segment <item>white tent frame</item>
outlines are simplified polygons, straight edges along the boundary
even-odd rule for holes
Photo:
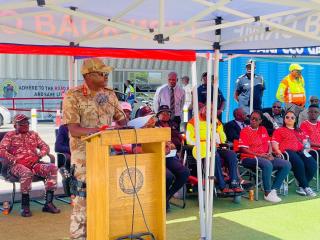
[[[46,0],[44,5],[39,8],[37,13],[41,13],[49,11],[66,14],[72,17],[76,17],[85,18],[100,25],[87,34],[79,37],[72,42],[75,45],[86,43],[92,43],[96,41],[89,39],[89,36],[101,30],[106,26],[115,28],[124,31],[113,37],[115,39],[126,34],[135,34],[152,41],[156,34],[163,34],[164,39],[188,39],[188,41],[198,43],[205,43],[210,50],[212,42],[201,39],[189,39],[193,34],[207,33],[212,31],[250,24],[256,22],[260,22],[263,27],[271,27],[271,30],[286,32],[303,38],[320,42],[320,37],[312,33],[307,33],[286,26],[290,21],[280,24],[271,21],[276,17],[287,16],[291,14],[305,13],[304,16],[309,13],[320,12],[320,0],[311,0],[312,4],[301,7],[301,2],[294,0],[251,0],[251,2],[260,3],[268,3],[277,4],[283,6],[294,7],[294,9],[258,16],[252,16],[248,14],[226,6],[232,0],[221,0],[215,4],[209,1],[201,0],[192,0],[208,8],[201,11],[180,24],[170,27],[165,27],[165,0],[159,0],[159,25],[157,29],[145,29],[132,24],[129,24],[122,20],[127,14],[141,5],[145,0],[136,0],[132,2],[117,13],[110,19],[106,19],[102,16],[99,16],[75,9],[64,8],[57,4],[67,2],[69,0]],[[214,183],[209,177],[214,175],[215,153],[216,117],[217,112],[218,82],[219,50],[215,49],[213,106],[212,120],[208,117],[213,129],[209,133],[210,127],[207,127],[207,137],[213,139],[207,141],[207,150],[211,150],[211,160],[207,154],[206,166],[210,172],[206,172],[206,185],[205,194],[202,190],[202,180],[200,152],[200,145],[198,109],[196,63],[192,61],[192,81],[194,98],[193,102],[195,115],[195,121],[197,153],[199,200],[201,231],[201,239],[211,239],[212,235],[212,200]],[[200,27],[192,31],[180,32],[181,29],[189,27],[196,23],[204,17],[217,11],[221,11],[242,18],[238,20],[210,26]],[[20,29],[0,23],[0,27],[23,34],[27,36],[34,37],[56,43],[66,46],[70,45],[70,41],[59,37],[48,36],[25,29]],[[15,10],[19,9],[37,7],[37,1],[28,1],[19,3],[0,4],[0,9],[5,10]],[[72,76],[76,80],[76,66],[71,56],[69,60],[70,78],[70,84]],[[211,63],[208,62],[208,80],[211,81]],[[207,99],[211,99],[211,86],[207,85]],[[229,44],[235,40],[222,42],[218,41],[223,46]],[[27,16],[31,15],[31,13],[25,13],[15,17]],[[210,102],[207,106],[208,114],[211,110]],[[8,16],[8,19],[14,19],[14,16]],[[251,79],[251,87],[253,83],[253,79]],[[103,41],[103,37],[98,39]],[[254,62],[252,70],[254,71]]]
[[[221,0],[217,3],[213,3],[205,0],[192,0],[208,8],[193,16],[184,22],[172,27],[165,27],[165,0],[159,0],[159,25],[157,31],[154,32],[125,22],[120,19],[122,18],[142,4],[145,0],[136,0],[119,12],[115,14],[112,19],[105,19],[104,17],[91,14],[75,9],[66,8],[56,5],[60,3],[68,2],[68,0],[46,0],[46,4],[40,7],[38,13],[43,13],[49,11],[66,14],[70,16],[84,18],[100,24],[95,30],[75,40],[73,44],[80,44],[84,41],[88,40],[88,37],[92,34],[99,31],[106,26],[116,28],[126,33],[135,34],[152,40],[155,33],[163,34],[165,38],[176,39],[174,38],[189,37],[195,34],[210,32],[215,30],[222,29],[249,24],[255,22],[259,22],[266,27],[271,27],[278,30],[296,35],[310,40],[320,41],[320,38],[314,34],[308,33],[285,26],[287,23],[279,24],[271,21],[273,18],[306,12],[306,16],[311,13],[320,12],[320,6],[319,1],[313,0],[313,5],[308,5],[301,8],[301,2],[290,0],[284,0],[280,1],[272,0],[250,0],[253,2],[267,2],[284,6],[295,7],[295,9],[268,14],[260,16],[252,16],[246,13],[224,6],[232,1],[230,0]],[[178,31],[184,28],[189,27],[204,17],[219,10],[241,18],[243,19],[230,22],[225,22],[221,24],[207,27],[199,27],[195,30],[183,32]],[[60,38],[47,36],[34,32],[16,28],[2,24],[0,26],[23,34],[45,39],[65,45],[69,45],[69,41]],[[37,6],[36,1],[28,2],[6,4],[1,4],[0,9],[13,10],[33,7]],[[8,16],[8,19],[12,19],[32,15],[31,13],[27,13],[20,15]],[[223,42],[224,45],[230,42]]]

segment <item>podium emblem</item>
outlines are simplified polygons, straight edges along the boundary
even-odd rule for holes
[[[127,168],[129,169],[125,169],[121,174],[119,178],[119,186],[122,192],[128,195],[130,195],[134,194],[134,189],[132,185],[134,185],[137,193],[140,191],[143,186],[144,182],[144,178],[142,172],[137,168]],[[130,179],[131,176],[131,181]]]

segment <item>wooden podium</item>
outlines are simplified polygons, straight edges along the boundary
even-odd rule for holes
[[[131,234],[131,227],[133,211],[133,202],[135,202],[134,227],[133,233],[147,232],[144,222],[142,213],[137,199],[134,195],[132,184],[130,180],[129,173],[138,193],[148,227],[157,240],[166,240],[165,220],[166,222],[165,153],[165,142],[170,140],[171,133],[169,128],[148,128],[146,129],[109,130],[92,135],[83,139],[86,143],[87,191],[87,240],[112,240],[126,235]],[[142,145],[143,153],[139,154],[113,155],[110,152],[112,145],[129,144],[134,144],[138,143]]]

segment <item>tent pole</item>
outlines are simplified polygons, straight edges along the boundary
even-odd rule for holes
[[[206,233],[205,232],[205,223],[204,200],[202,172],[202,163],[200,153],[200,148],[199,115],[198,103],[197,84],[196,61],[195,63],[195,60],[191,65],[192,80],[193,102],[194,117],[195,121],[196,149],[197,170],[198,180],[198,194],[199,202],[200,224],[200,229],[201,239],[205,240]]]
[[[68,58],[68,67],[69,65],[68,72],[68,76],[69,88],[75,87],[74,86],[73,71],[73,58],[74,57],[70,56]]]
[[[244,25],[252,23],[256,21],[253,16],[248,18],[242,19],[237,21],[229,22],[224,23],[219,25],[213,25],[204,27],[200,27],[195,30],[176,33],[176,34],[173,35],[179,37],[198,34],[206,32],[214,31],[220,29]],[[287,16],[291,14],[295,14],[303,12],[306,12],[306,9],[300,8],[301,9],[296,9],[292,10],[279,12],[271,14],[260,16],[260,21],[268,24],[269,25],[276,27],[276,25],[279,25],[269,21],[268,20],[268,19],[277,18],[275,17]],[[304,32],[292,29],[291,30],[292,33],[296,32],[303,33],[305,34],[305,37],[309,37],[313,39],[316,38],[315,35],[308,36],[304,33]],[[286,31],[290,31],[290,28],[287,28]]]
[[[215,186],[214,181],[216,149],[216,141],[217,131],[216,133],[217,125],[217,115],[218,103],[219,71],[220,49],[221,33],[221,29],[215,30],[215,41],[213,45],[214,51],[214,68],[213,91],[213,111],[211,112],[212,116],[212,130],[211,134],[212,138],[211,145],[211,160],[207,166],[210,167],[209,178],[207,179],[209,182],[209,200],[207,204],[208,211],[206,216],[207,218],[207,240],[213,239],[213,198]],[[215,23],[218,27],[222,22],[222,18],[218,16],[215,20]]]
[[[78,86],[78,60],[75,58],[74,57],[73,64],[73,70],[74,82],[74,86]]]
[[[228,75],[227,92],[227,101],[226,106],[227,104],[226,109],[227,109],[226,114],[226,122],[230,121],[229,120],[230,110],[230,99],[231,83],[231,72],[232,62],[231,58],[228,58]]]
[[[107,26],[116,28],[120,30],[135,34],[149,38],[153,38],[150,32],[143,29],[139,27],[131,25],[127,23],[118,21],[116,22],[111,21],[107,21],[104,18],[90,14],[80,11],[79,10],[75,11],[55,5],[46,5],[45,7],[52,10],[60,13],[64,13],[68,15],[75,16],[80,18],[84,18],[104,25]]]
[[[251,88],[250,95],[250,113],[249,111],[250,115],[253,111],[253,107],[254,93],[254,82],[255,66],[255,62],[253,61],[251,61],[251,74],[250,85],[251,83],[250,90]]]
[[[212,122],[212,132],[211,151],[210,172],[210,177],[214,177],[215,167],[216,145],[216,138],[217,132],[216,134],[217,124],[217,106],[218,102],[219,72],[219,65],[220,51],[219,49],[215,49],[214,56],[214,79],[213,86],[214,84],[213,90],[214,88],[213,97],[213,101]],[[209,240],[213,239],[213,234],[212,230],[213,226],[213,203],[214,187],[215,189],[214,183],[214,179],[210,178],[209,192],[208,213],[207,217],[208,219],[208,226],[207,239]]]
[[[211,77],[212,73],[212,53],[208,53],[207,58],[207,93],[206,100],[207,98],[206,105],[206,127],[207,125],[206,132],[206,147],[205,168],[205,208],[206,216],[208,216],[208,212],[209,194],[210,194],[209,189],[209,184],[210,162],[210,157],[211,129],[211,114],[212,105],[211,101],[212,93],[212,81]],[[206,217],[206,232],[208,236],[209,231],[208,230],[208,221],[209,219],[210,218]]]
[[[159,0],[159,33],[163,33],[164,27],[164,15],[165,17],[164,12],[164,0]]]
[[[131,11],[136,8],[144,2],[144,0],[137,0],[135,1],[134,1],[123,10],[118,13],[113,17],[112,18],[113,21],[116,21],[120,19],[124,16],[128,14]]]

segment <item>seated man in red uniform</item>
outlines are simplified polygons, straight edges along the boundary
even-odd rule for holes
[[[32,179],[34,175],[35,175],[45,178],[45,187],[46,191],[45,200],[45,204],[43,208],[43,212],[56,213],[60,213],[60,210],[56,208],[54,204],[52,203],[54,194],[54,190],[56,190],[57,182],[57,168],[54,164],[41,162],[40,159],[46,155],[48,155],[50,150],[48,145],[39,137],[37,133],[33,131],[29,131],[29,118],[23,114],[19,114],[14,117],[13,122],[15,130],[7,133],[2,140],[0,144],[0,157],[8,160],[10,164],[9,169],[9,173],[19,179],[21,186],[22,199],[21,210],[21,215],[24,217],[28,217],[32,216],[30,209],[29,198],[29,193],[31,189]]]
[[[308,120],[303,121],[300,126],[300,128],[309,138],[311,146],[312,149],[318,151],[319,155],[320,153],[320,121],[318,121],[318,120],[320,113],[319,106],[317,105],[310,105],[308,109]],[[310,151],[310,153],[316,160],[316,154],[314,151]]]
[[[311,147],[315,150],[320,150],[320,121],[318,121],[318,118],[320,114],[319,107],[318,105],[310,105],[308,109],[308,120],[303,121],[300,126],[301,130],[310,138]]]

